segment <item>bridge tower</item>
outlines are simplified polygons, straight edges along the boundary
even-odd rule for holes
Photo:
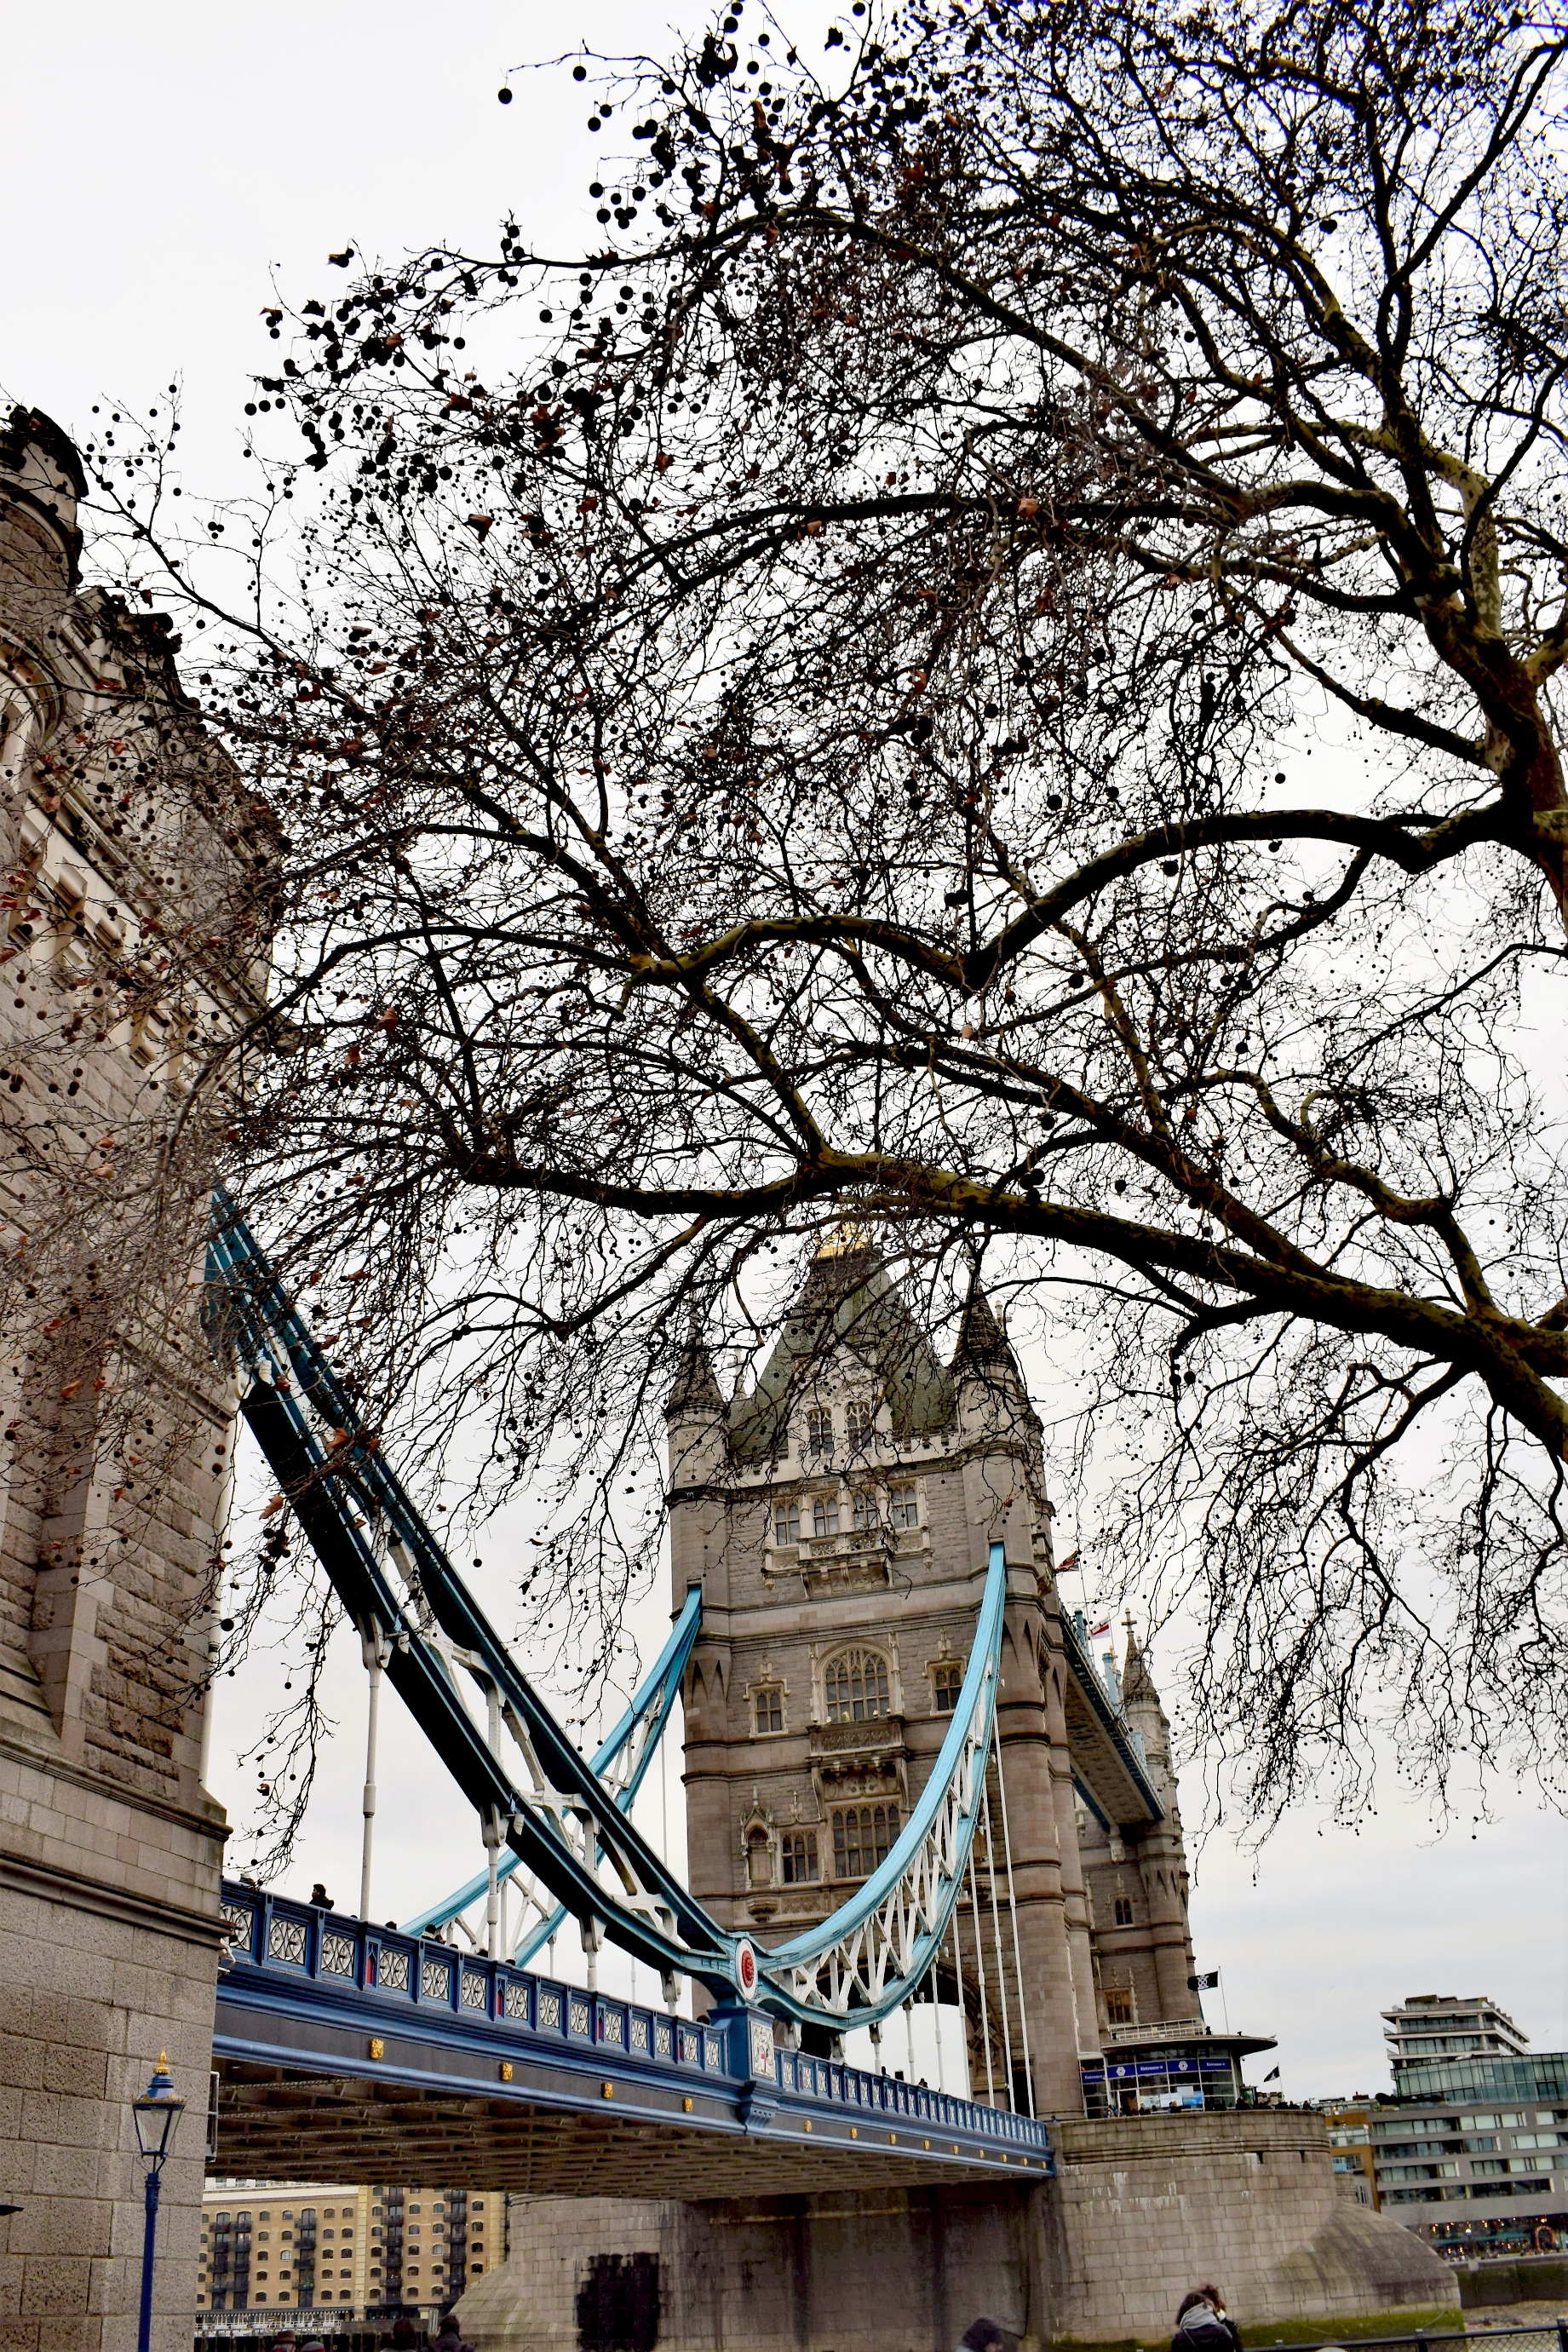
[[[980,1841],[979,1917],[967,1900],[937,1974],[942,1999],[964,1998],[974,2088],[1009,2096],[1049,2115],[1082,2113],[1081,2063],[1096,2054],[1113,2021],[1196,2021],[1181,1832],[1158,1699],[1139,1654],[1126,1700],[1061,1608],[1055,1581],[1039,1421],[1007,1337],[977,1288],[967,1302],[951,1361],[944,1362],[874,1251],[852,1232],[820,1251],[754,1389],[726,1402],[701,1348],[689,1349],[668,1402],[673,1576],[677,1604],[694,1582],[704,1588],[704,1631],[686,1678],[685,1756],[690,1885],[719,1918],[771,1944],[827,1916],[887,1851],[934,1766],[962,1674],[991,1541],[1005,1544],[1009,1591],[990,1794],[990,1846]]]
[[[200,1117],[174,1150],[172,1119],[204,1034],[256,996],[253,818],[175,679],[167,623],[78,583],[77,501],[86,487],[78,453],[48,419],[18,408],[0,428],[0,1283],[5,1491],[0,1508],[0,2195],[22,2209],[0,2226],[0,2301],[8,2345],[113,2352],[134,2342],[142,2229],[142,2180],[129,2105],[164,2049],[189,2112],[164,2176],[160,2340],[188,2340],[201,2194],[225,1818],[202,1784],[218,1534],[228,1475],[231,1404],[203,1343],[196,1314],[210,1180]]]

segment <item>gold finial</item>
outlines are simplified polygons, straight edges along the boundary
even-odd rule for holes
[[[160,2051],[158,2062],[158,2071],[167,2072],[169,2063],[167,2051]]]
[[[816,1253],[818,1258],[833,1257],[871,1247],[871,1234],[860,1220],[847,1216],[841,1219],[819,1244]]]

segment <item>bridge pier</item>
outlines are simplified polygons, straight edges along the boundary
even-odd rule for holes
[[[1322,2118],[1285,2110],[1059,2122],[1056,2177],[1030,2188],[972,2183],[692,2202],[532,2197],[511,2200],[508,2262],[474,2284],[458,2306],[462,2329],[479,2352],[589,2352],[595,2337],[581,2331],[579,2299],[609,2265],[657,2264],[657,2329],[635,2352],[951,2352],[967,2324],[983,2313],[998,2320],[1024,2352],[1048,2345],[1147,2342],[1169,2334],[1186,2286],[1214,2278],[1243,2328],[1287,2321],[1321,2323],[1326,2334],[1346,2320],[1388,2315],[1387,2330],[1458,2307],[1454,2276],[1437,2255],[1393,2221],[1350,2201],[1337,2188]]]
[[[20,409],[0,423],[0,2199],[21,2209],[0,2225],[0,2342],[10,2352],[127,2352],[136,2339],[144,2189],[130,2105],[164,2050],[188,2110],[163,2178],[154,2343],[187,2352],[197,2249],[225,1821],[202,1786],[202,1741],[232,1408],[195,1323],[208,1180],[199,1164],[160,1160],[189,1038],[228,1018],[251,981],[242,887],[249,811],[175,678],[165,622],[77,583],[81,460],[50,420]]]

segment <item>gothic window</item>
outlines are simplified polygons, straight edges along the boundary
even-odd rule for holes
[[[833,1444],[832,1415],[827,1408],[810,1408],[806,1414],[806,1449],[809,1454],[817,1455],[831,1453]]]
[[[889,1713],[889,1682],[886,1660],[878,1653],[858,1650],[844,1651],[828,1664],[823,1678],[827,1722],[850,1723],[883,1717]]]
[[[900,1832],[900,1808],[895,1802],[845,1806],[833,1811],[834,1875],[838,1878],[862,1878],[885,1861]]]
[[[1118,1926],[1131,1926],[1134,1922],[1134,1907],[1131,1899],[1124,1896],[1117,1896],[1114,1902],[1114,1923]]]
[[[755,1711],[755,1730],[758,1735],[779,1733],[783,1730],[782,1692],[779,1685],[766,1684],[758,1687],[754,1693]]]
[[[852,1498],[852,1526],[856,1532],[874,1532],[880,1526],[880,1514],[875,1495],[868,1489],[856,1489]]]
[[[1134,2022],[1133,2000],[1131,1991],[1124,1989],[1112,1989],[1106,1993],[1106,2007],[1108,2022],[1113,2025],[1130,2024]]]
[[[873,1432],[874,1406],[867,1400],[851,1400],[846,1408],[846,1440],[852,1448],[869,1443]]]
[[[787,1832],[780,1839],[781,1882],[786,1885],[816,1884],[820,1875],[817,1835],[814,1830]]]
[[[812,1532],[815,1537],[833,1536],[839,1533],[840,1511],[839,1499],[836,1494],[815,1496],[812,1500]]]
[[[792,1499],[776,1501],[774,1507],[774,1539],[778,1545],[795,1545],[800,1541],[800,1507],[798,1500]]]
[[[771,1859],[766,1830],[758,1823],[747,1832],[747,1881],[751,1888],[764,1887],[770,1884],[772,1878]]]
[[[900,1485],[891,1488],[889,1496],[889,1516],[891,1523],[895,1528],[912,1528],[918,1525],[917,1490],[914,1485]]]
[[[939,1662],[933,1669],[934,1712],[940,1714],[952,1714],[956,1709],[964,1671],[962,1662]]]

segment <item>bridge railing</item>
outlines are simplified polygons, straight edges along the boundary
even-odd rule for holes
[[[246,1990],[267,1983],[285,2002],[348,2000],[360,2026],[489,2038],[500,2083],[511,2080],[506,2052],[600,2066],[608,2072],[688,2084],[707,2080],[733,2094],[741,2081],[732,2063],[734,2042],[716,2022],[689,2019],[539,1975],[428,1937],[407,1935],[237,1883],[224,1883],[228,1977],[244,1977]],[[789,2103],[927,2127],[972,2145],[1012,2147],[1044,2171],[1051,2168],[1050,2132],[1040,2121],[921,2084],[778,2046],[773,2053],[774,2091]]]

